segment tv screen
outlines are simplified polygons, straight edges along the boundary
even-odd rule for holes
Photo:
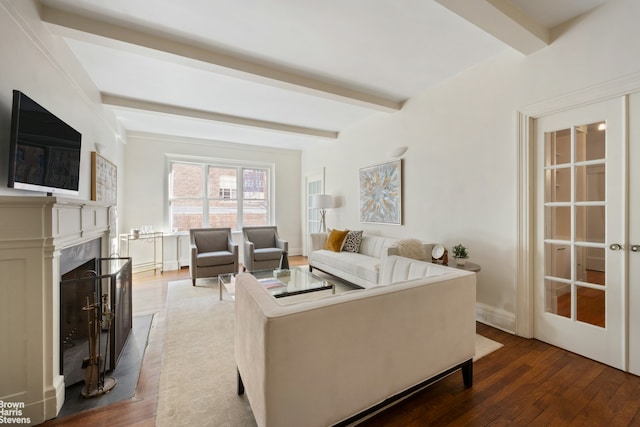
[[[50,193],[78,195],[79,186],[80,159],[81,151],[81,134],[20,91],[14,90],[10,142],[9,170],[8,187]]]

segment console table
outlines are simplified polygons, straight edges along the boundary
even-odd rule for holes
[[[149,232],[151,233],[128,234],[120,234],[120,250],[123,252],[122,257],[131,257],[134,259],[133,266],[136,272],[159,269],[163,273],[163,232]],[[153,255],[151,260],[147,261],[143,261],[139,263],[135,263],[135,257],[131,256],[132,247],[144,243],[153,245]]]

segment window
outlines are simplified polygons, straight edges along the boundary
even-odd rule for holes
[[[244,226],[265,225],[270,224],[270,201],[268,191],[269,169],[261,168],[172,161],[170,165],[169,194],[169,205],[171,228],[180,231],[185,231],[191,228],[210,227],[229,227],[237,230]],[[238,192],[239,187],[242,191]]]

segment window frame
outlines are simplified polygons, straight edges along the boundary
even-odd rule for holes
[[[243,226],[244,217],[243,213],[244,205],[244,198],[243,171],[247,169],[265,171],[267,183],[265,190],[267,194],[265,200],[267,204],[267,217],[265,225],[270,225],[274,224],[275,187],[274,183],[275,167],[273,163],[268,163],[219,159],[196,158],[180,156],[166,156],[166,172],[167,182],[164,194],[164,201],[166,217],[165,221],[173,231],[178,231],[173,223],[172,204],[174,200],[196,199],[197,198],[173,197],[172,174],[173,163],[195,165],[202,167],[202,194],[199,199],[202,204],[202,227],[209,227],[209,202],[221,200],[235,200],[237,204],[237,230],[232,227],[232,231],[240,231]],[[236,169],[236,197],[226,198],[209,198],[209,167]],[[249,201],[257,199],[246,199]]]

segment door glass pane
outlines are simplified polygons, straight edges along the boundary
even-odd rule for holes
[[[605,206],[575,206],[576,237],[576,241],[582,242],[601,243],[605,243]]]
[[[588,283],[604,286],[606,285],[605,262],[605,248],[585,248],[585,278],[582,280]]]
[[[597,160],[605,158],[605,146],[606,124],[605,122],[598,122],[587,125],[577,127],[576,138],[576,162]]]
[[[571,208],[567,206],[560,207],[556,206],[547,206],[545,209],[545,239],[564,240],[569,240],[571,236]]]
[[[601,289],[596,289],[579,286],[578,285],[576,295],[576,320],[601,327],[605,327],[605,291]]]
[[[603,165],[576,166],[576,181],[576,201],[580,202],[585,201],[606,201],[605,174],[605,167],[603,163]]]
[[[545,310],[546,312],[569,318],[571,317],[571,287],[568,283],[563,283],[551,280],[545,280]]]
[[[556,277],[556,278],[571,279],[571,256],[569,248],[569,245],[564,245],[548,243],[545,243],[545,275]]]
[[[320,209],[315,208],[311,208],[311,199],[314,195],[322,193],[322,188],[323,180],[309,180],[307,184],[307,219],[308,217],[307,229],[309,233],[315,233],[321,231],[321,220]]]
[[[571,170],[568,166],[563,168],[553,169],[545,171],[546,182],[545,195],[545,202],[569,202],[571,199]]]
[[[545,133],[545,166],[550,166],[569,163],[571,158],[571,134],[570,128],[558,131]]]

